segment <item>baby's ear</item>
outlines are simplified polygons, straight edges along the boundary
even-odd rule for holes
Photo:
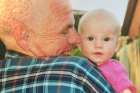
[[[118,37],[118,39],[116,43],[115,53],[118,52],[121,47],[121,41]]]

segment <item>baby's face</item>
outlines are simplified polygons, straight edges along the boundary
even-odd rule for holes
[[[81,37],[81,48],[83,55],[87,57],[91,60],[98,64],[100,64],[106,61],[111,58],[114,53],[116,49],[117,43],[117,36],[114,32],[115,29],[111,27],[113,26],[109,24],[104,24],[86,23],[82,28],[82,33],[80,33]]]

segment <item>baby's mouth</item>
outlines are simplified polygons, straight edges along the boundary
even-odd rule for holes
[[[103,53],[99,52],[94,52],[94,55],[101,56],[99,55],[103,55]]]

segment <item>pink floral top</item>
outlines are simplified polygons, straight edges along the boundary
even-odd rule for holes
[[[130,89],[132,93],[136,93],[136,89],[130,80],[129,81],[128,75],[124,68],[122,64],[120,64],[117,60],[111,59],[106,62],[102,64],[98,65],[98,67],[101,71],[104,76],[112,86],[117,93],[121,93],[124,89],[128,88]]]

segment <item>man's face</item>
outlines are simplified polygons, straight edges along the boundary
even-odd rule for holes
[[[28,40],[28,46],[30,50],[34,54],[37,56],[56,56],[62,54],[63,54],[71,49],[73,45],[77,44],[80,40],[79,36],[74,29],[74,21],[71,9],[67,0],[48,0],[48,2],[45,0],[42,1],[38,0],[34,0],[33,7],[32,15],[30,17],[29,15],[29,20],[27,20],[27,24],[25,20],[25,22],[29,28],[27,29],[31,29],[34,34],[35,35],[31,35],[31,39]],[[46,4],[46,5],[44,4],[45,2]]]
[[[74,21],[70,5],[68,0],[15,0],[4,0],[4,1],[0,3],[3,5],[4,10],[0,16],[1,19],[4,19],[5,25],[9,24],[8,25],[10,29],[11,34],[15,39],[18,46],[22,49],[27,52],[30,52],[34,55],[38,57],[41,56],[41,57],[56,56],[62,54],[63,54],[71,49],[73,45],[79,43],[79,36],[74,29]]]

